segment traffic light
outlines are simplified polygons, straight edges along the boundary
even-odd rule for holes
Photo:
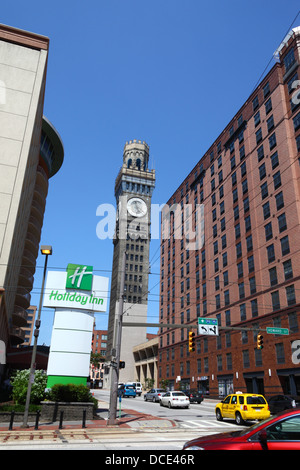
[[[121,369],[125,368],[125,361],[119,361],[119,369]]]
[[[194,352],[195,350],[195,333],[191,331],[189,331],[189,340],[188,338],[189,344],[189,352]]]
[[[263,349],[263,336],[260,334],[258,334],[257,337],[257,349],[261,349],[259,350]]]

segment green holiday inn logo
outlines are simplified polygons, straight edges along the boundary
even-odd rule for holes
[[[67,268],[66,287],[68,289],[77,289],[90,291],[92,290],[93,270],[93,266],[80,265],[74,264],[68,264]]]

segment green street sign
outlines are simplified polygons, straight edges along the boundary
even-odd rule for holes
[[[269,334],[286,335],[290,334],[289,333],[289,330],[286,328],[268,327],[267,326],[266,331]]]

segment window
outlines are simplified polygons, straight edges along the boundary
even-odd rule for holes
[[[262,180],[265,176],[266,178],[266,172],[265,163],[263,163],[259,168],[259,172],[260,180]]]
[[[259,104],[258,96],[257,96],[253,99],[252,103],[253,107],[253,111],[254,111],[258,108]]]
[[[266,241],[270,240],[273,236],[272,229],[272,223],[270,222],[264,227],[265,229],[265,235]]]
[[[272,109],[272,102],[270,97],[266,102],[265,105],[265,111],[267,115]]]
[[[242,282],[238,284],[239,292],[239,299],[241,299],[245,297],[244,282]]]
[[[289,253],[290,252],[288,236],[283,237],[280,241],[281,243],[282,256],[283,254],[283,256]]]
[[[269,82],[267,82],[265,86],[263,88],[264,98],[265,98],[269,95],[270,91]]]
[[[240,320],[242,321],[246,320],[246,304],[244,303],[242,304],[240,304]]]
[[[262,133],[261,128],[255,133],[256,137],[256,144],[258,145],[262,140]]]
[[[270,207],[269,202],[267,202],[262,206],[263,208],[263,212],[264,220],[266,220],[269,216],[270,218]]]
[[[243,201],[244,209],[244,213],[248,212],[249,210],[249,199],[247,196]]]
[[[280,171],[277,172],[273,175],[274,189],[275,190],[279,187],[281,186],[281,180]]]
[[[268,261],[269,263],[275,260],[275,256],[274,245],[272,244],[267,247],[267,253]]]
[[[286,286],[286,290],[287,304],[290,305],[294,305],[296,302],[295,292],[294,285],[292,285],[287,287]]]
[[[270,285],[272,286],[276,285],[278,282],[277,278],[277,274],[276,267],[274,267],[270,269],[269,270]]]
[[[294,131],[296,132],[300,127],[300,111],[293,119],[294,127]]]
[[[279,344],[275,344],[276,355],[277,363],[280,364],[281,364],[285,363],[285,359],[283,343],[277,343]]]
[[[258,163],[259,162],[264,158],[264,149],[262,144],[257,150]]]
[[[241,262],[237,264],[238,278],[244,277],[243,276],[243,262]]]
[[[272,114],[267,120],[267,127],[269,133],[274,127],[274,118]]]
[[[246,162],[243,162],[241,166],[241,176],[242,178],[246,175],[247,171],[246,166]]]
[[[271,293],[272,305],[273,311],[281,309],[280,308],[280,302],[279,295],[279,291],[274,291],[276,292]]]
[[[278,155],[277,150],[271,157],[271,161],[272,169],[275,169],[279,164]]]
[[[245,220],[245,228],[246,232],[250,230],[251,230],[251,220],[250,215],[246,217]]]
[[[234,207],[234,219],[235,221],[239,219],[239,207],[238,205]]]
[[[284,62],[286,72],[292,67],[295,62],[295,60],[294,51],[292,47],[287,53],[283,60]]]
[[[288,260],[283,263],[284,274],[285,280],[287,280],[293,277],[292,265],[291,260]]]
[[[247,193],[248,189],[248,185],[247,180],[246,178],[242,183],[242,190],[243,194]]]
[[[233,195],[233,203],[237,202],[238,198],[238,192],[237,188],[235,188],[232,193]]]
[[[260,122],[260,112],[258,111],[254,116],[254,120],[255,128]]]
[[[281,232],[287,229],[287,226],[285,213],[281,214],[278,218],[278,222],[279,232]]]
[[[249,273],[250,273],[254,271],[254,259],[253,255],[252,255],[248,257],[248,269]]]
[[[268,195],[268,189],[267,182],[265,182],[265,184],[264,182],[262,186],[261,184],[261,195],[262,199],[266,198]]]
[[[253,277],[249,279],[250,287],[250,294],[252,294],[256,293],[256,284],[255,277]]]
[[[275,147],[277,143],[276,142],[276,138],[275,131],[269,138],[269,147],[271,151],[274,147]]]
[[[252,317],[254,317],[258,316],[258,306],[257,299],[253,299],[252,301],[251,299],[251,309]]]
[[[236,249],[236,254],[237,258],[241,257],[242,255],[242,249],[241,242],[239,242],[238,244],[237,242]]]
[[[250,236],[246,237],[247,252],[252,251],[253,249],[252,235],[248,235]]]
[[[284,207],[284,202],[283,195],[282,191],[275,196],[276,206],[277,210],[279,210]]]

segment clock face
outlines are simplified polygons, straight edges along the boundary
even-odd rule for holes
[[[128,201],[127,206],[128,213],[135,217],[143,217],[147,212],[147,208],[146,204],[142,199],[136,198],[132,198]]]

